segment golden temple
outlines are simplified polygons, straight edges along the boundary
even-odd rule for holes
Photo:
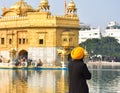
[[[66,14],[59,16],[52,15],[52,13],[50,11],[50,6],[48,0],[41,0],[39,5],[37,9],[33,9],[28,3],[23,0],[20,0],[17,2],[9,8],[2,7],[2,14],[0,18],[0,56],[4,57],[6,59],[10,59],[11,55],[15,54],[15,57],[25,57],[28,59],[37,60],[41,59],[41,61],[45,64],[49,64],[54,65],[58,63],[59,65],[59,59],[60,59],[57,52],[57,49],[68,49],[75,46],[78,46],[78,32],[80,28],[79,23],[79,19],[77,15],[77,9],[75,3],[71,0],[66,9]]]

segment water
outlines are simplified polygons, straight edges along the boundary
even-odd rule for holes
[[[67,70],[16,70],[4,69],[0,69],[0,93],[68,93],[68,74]],[[88,81],[87,80],[89,87],[90,93],[120,93],[120,66],[102,66],[90,65],[89,67],[90,71],[92,74],[92,79]]]
[[[118,65],[112,64],[113,65],[107,64],[109,65],[105,64],[104,65],[102,64],[101,64],[97,66],[95,65],[93,65],[89,66],[89,68],[92,74],[92,79],[89,81],[88,82],[90,89],[90,93],[120,93],[120,63],[119,65],[117,64]]]

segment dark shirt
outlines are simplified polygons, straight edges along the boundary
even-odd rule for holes
[[[83,61],[83,59],[79,60],[75,60],[69,59],[68,69],[69,73],[69,93],[89,93],[88,85],[87,84],[86,80],[92,79],[91,78],[91,74],[88,69],[86,65]]]

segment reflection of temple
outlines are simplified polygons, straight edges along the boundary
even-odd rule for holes
[[[62,70],[10,70],[0,69],[0,93],[68,93],[68,82],[69,84],[68,75],[68,71]],[[112,67],[106,66],[106,67],[102,65],[100,69],[98,65],[90,65],[92,66],[88,65],[92,74],[93,77],[92,78],[88,83],[90,91],[90,93],[119,93],[120,89],[120,76],[119,72],[120,67],[118,64],[117,66],[115,65]],[[97,67],[99,68],[96,68]]]
[[[41,59],[41,60],[43,63],[54,64],[54,62],[58,62],[57,61],[58,56],[56,50],[62,47],[62,48],[67,46],[68,47],[78,46],[78,40],[79,22],[79,18],[77,17],[76,10],[77,10],[76,7],[75,3],[71,0],[69,4],[68,5],[66,14],[62,16],[55,16],[51,14],[48,0],[41,0],[38,9],[34,9],[23,0],[20,0],[17,2],[9,8],[2,8],[2,12],[3,11],[1,18],[0,16],[0,55],[1,55],[7,58],[10,58],[10,49],[15,49],[17,52],[16,56],[26,57],[35,60]]]
[[[60,90],[58,91],[62,93],[67,93],[68,92],[68,77],[67,76],[69,75],[65,72],[67,71],[61,71],[60,76],[61,77],[57,80],[56,89],[56,90]],[[67,78],[66,78],[66,77],[67,77]]]
[[[67,77],[66,76],[66,72],[59,70],[44,70],[40,71],[36,70],[0,70],[0,93],[66,93],[68,90],[68,82],[66,81]],[[6,77],[8,78],[5,78]]]
[[[0,88],[0,93],[28,93],[27,90],[28,92],[27,87],[24,86],[27,86],[27,83],[25,79],[24,79],[26,75],[25,76],[25,72],[24,74],[22,70],[15,71],[17,70],[0,70],[0,83],[1,81]],[[24,81],[24,85],[23,87],[23,83]],[[5,78],[6,77],[8,78]]]

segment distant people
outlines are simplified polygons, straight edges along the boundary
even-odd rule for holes
[[[37,64],[37,66],[42,66],[43,64],[40,58],[39,61]]]
[[[69,78],[69,93],[89,93],[89,89],[86,81],[87,80],[91,79],[91,74],[88,69],[86,65],[83,60],[84,56],[84,49],[81,47],[77,47],[73,49],[68,57],[69,65],[68,63]]]
[[[7,62],[10,63],[10,59],[9,58]]]
[[[26,60],[26,58],[25,57],[22,58],[23,60],[24,63]]]
[[[18,66],[20,65],[20,60],[21,59],[17,58],[15,60],[15,65]]]
[[[0,57],[0,63],[2,63],[2,59]]]
[[[28,66],[30,66],[32,61],[32,59],[28,59],[27,62],[28,62]]]
[[[2,56],[1,57],[2,63],[6,63],[7,62],[7,58]]]
[[[0,63],[2,63],[2,56],[0,56]]]

